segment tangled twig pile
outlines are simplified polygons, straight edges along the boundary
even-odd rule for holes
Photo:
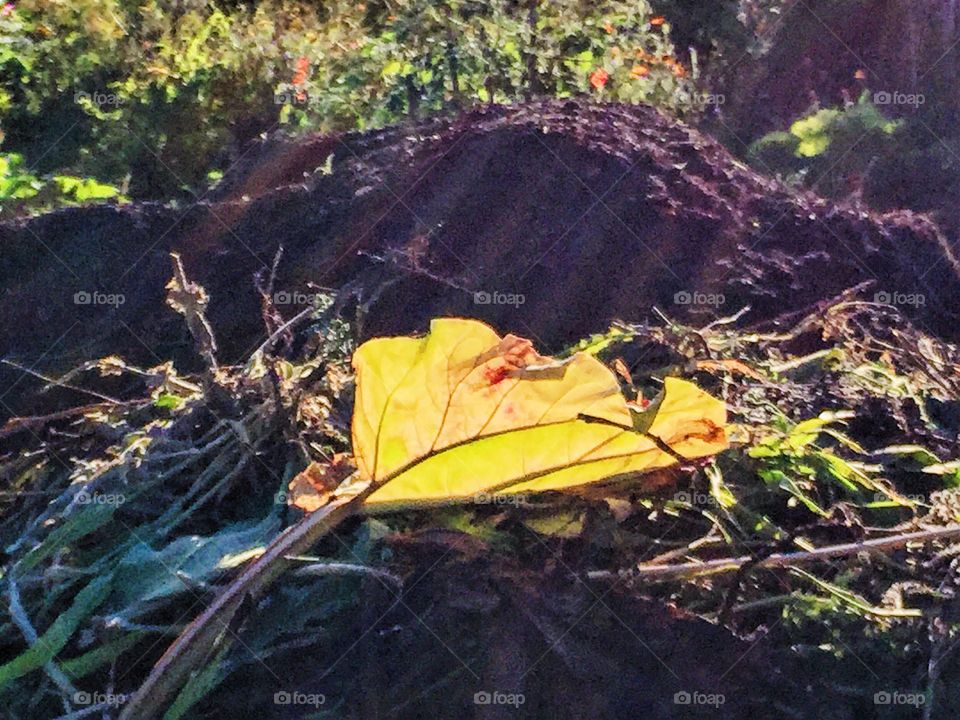
[[[338,689],[341,713],[354,693],[383,680],[334,672],[336,656],[357,640],[356,614],[375,601],[369,582],[393,584],[416,577],[418,549],[438,527],[469,535],[430,560],[440,571],[489,555],[485,572],[509,584],[526,572],[596,587],[633,603],[644,593],[724,625],[741,637],[766,635],[779,654],[765,661],[791,663],[803,682],[830,698],[837,717],[875,691],[908,685],[923,693],[930,707],[952,707],[958,691],[939,680],[957,661],[951,644],[957,637],[958,508],[960,405],[959,350],[912,327],[893,308],[857,299],[853,292],[765,331],[743,330],[734,316],[696,330],[663,318],[656,325],[619,324],[579,346],[616,366],[627,392],[651,395],[665,376],[687,376],[725,400],[734,417],[737,446],[710,464],[670,471],[658,496],[638,496],[630,485],[611,485],[571,498],[540,497],[533,503],[408,513],[350,524],[307,559],[311,572],[288,574],[251,607],[240,608],[227,632],[241,641],[200,662],[169,716],[183,716],[198,702],[227,718],[229,689],[263,675],[254,658],[287,666],[306,655],[334,664],[315,682]],[[293,336],[277,350],[268,342],[240,367],[210,366],[201,377],[181,377],[169,363],[142,370],[111,356],[60,380],[82,387],[86,373],[118,373],[139,379],[139,397],[96,397],[97,402],[42,418],[14,418],[1,429],[7,449],[0,460],[7,485],[0,529],[5,549],[3,600],[12,621],[0,628],[0,642],[13,660],[0,667],[0,687],[19,689],[9,707],[12,717],[116,711],[185,624],[295,517],[285,493],[290,479],[307,464],[348,449],[350,329],[334,316],[332,300],[298,316],[302,325],[276,325]],[[396,714],[414,713],[438,691],[412,670],[401,681],[411,698]],[[536,610],[545,655],[564,653],[567,646],[546,610]],[[875,677],[854,681],[850,663],[837,670],[836,657],[859,657]],[[431,620],[446,625],[464,609],[443,597]],[[476,579],[451,571],[441,592],[454,597]],[[458,646],[467,665],[486,662],[483,646]],[[548,605],[555,582],[525,579]],[[443,692],[459,698],[474,685],[461,675]],[[695,623],[683,615],[659,622]]]

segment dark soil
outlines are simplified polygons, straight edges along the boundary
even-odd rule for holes
[[[231,687],[259,687],[256,697],[223,689],[206,700],[203,717],[218,720],[250,713],[269,718],[302,718],[303,708],[277,709],[272,694],[294,688],[325,696],[324,710],[345,718],[533,718],[662,720],[711,717],[767,719],[794,717],[833,719],[856,717],[865,709],[824,683],[828,667],[807,668],[797,656],[774,645],[762,631],[745,640],[680,609],[640,596],[623,582],[592,585],[578,578],[570,562],[543,544],[545,558],[516,561],[473,537],[439,529],[394,537],[389,543],[408,581],[402,595],[380,580],[365,581],[341,633],[285,659],[249,664],[249,671],[231,681]],[[502,703],[476,704],[476,695],[497,688]],[[700,704],[678,704],[674,695],[696,692]],[[707,696],[722,697],[719,706],[704,704]],[[504,696],[522,697],[522,704],[510,705]]]
[[[746,322],[771,321],[869,280],[877,292],[923,295],[924,304],[903,307],[921,326],[956,340],[960,268],[934,224],[906,211],[881,216],[791,191],[746,169],[715,141],[649,108],[551,101],[519,107],[492,108],[411,128],[288,141],[274,140],[253,148],[213,192],[188,207],[141,204],[68,209],[0,225],[0,282],[6,302],[0,322],[0,355],[39,371],[62,373],[81,361],[113,353],[145,365],[173,358],[181,368],[198,363],[180,317],[164,305],[164,286],[171,275],[170,250],[182,253],[187,272],[211,293],[210,318],[219,340],[221,362],[238,361],[265,337],[254,273],[266,273],[279,246],[285,248],[274,291],[309,293],[313,285],[344,289],[367,308],[363,334],[420,332],[432,316],[452,314],[483,318],[501,330],[531,337],[552,352],[617,318],[644,319],[655,305],[672,317],[703,323],[749,306]],[[41,383],[5,365],[0,370],[3,411],[25,413],[79,399],[69,392],[51,393],[42,404],[32,395]],[[75,304],[74,294],[82,291],[124,295],[120,306]],[[676,303],[677,292],[722,296],[721,305]],[[522,304],[477,303],[497,293],[522,298]],[[305,306],[295,301],[278,308],[290,317]]]

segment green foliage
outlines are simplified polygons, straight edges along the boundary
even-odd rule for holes
[[[17,153],[7,155],[0,155],[0,200],[8,201],[13,200],[24,200],[36,196],[43,187],[43,183],[23,166],[23,157]]]
[[[885,493],[882,486],[876,483],[862,465],[841,457],[833,447],[823,445],[823,440],[832,440],[835,444],[861,456],[866,455],[865,450],[836,428],[849,414],[824,412],[818,417],[795,423],[782,418],[776,423],[777,431],[764,438],[748,451],[748,456],[758,462],[757,474],[770,488],[777,488],[792,496],[787,505],[801,504],[811,512],[824,517],[830,514],[826,508],[841,498],[863,500]]]
[[[17,153],[0,154],[0,218],[9,213],[17,213],[26,209],[37,211],[59,206],[107,200],[125,201],[126,199],[116,186],[100,182],[93,178],[68,175],[37,176],[24,166],[23,157]]]
[[[858,103],[842,109],[823,109],[796,121],[790,128],[790,133],[799,139],[795,154],[800,157],[817,157],[827,151],[834,142],[842,143],[844,139],[859,140],[864,134],[875,133],[882,135],[890,135],[899,127],[899,123],[885,118],[869,100],[866,92]]]
[[[190,535],[177,538],[158,551],[143,544],[136,545],[119,560],[115,576],[117,585],[116,601],[126,609],[120,612],[130,620],[149,603],[188,591],[191,586],[199,587],[225,570],[241,565],[259,552],[265,539],[278,532],[279,524],[277,517],[269,516],[259,523],[239,523],[227,526],[218,532],[206,537]]]
[[[66,202],[73,201],[77,203],[82,203],[94,200],[100,200],[111,199],[121,197],[118,189],[111,185],[99,182],[92,178],[84,178],[67,175],[56,175],[51,179]]]
[[[793,123],[790,128],[790,134],[797,138],[797,142],[794,152],[799,157],[815,157],[825,152],[830,145],[831,139],[830,131],[841,115],[841,111],[834,109],[822,109]]]
[[[893,136],[902,126],[902,121],[891,120],[884,116],[871,101],[868,93],[864,93],[858,101],[841,108],[817,109],[794,121],[787,130],[770,133],[752,143],[748,151],[748,159],[762,171],[774,172],[798,182],[817,187],[823,194],[834,195],[858,189],[850,186],[850,182],[865,173],[878,153],[891,150],[894,146]]]
[[[337,1],[320,6],[300,0],[269,0],[251,5],[153,0],[132,4],[115,0],[24,0],[0,19],[0,120],[8,152],[20,154],[54,190],[43,194],[32,176],[16,177],[21,208],[117,198],[121,190],[132,197],[166,197],[204,192],[251,138],[278,128],[340,130],[385,125],[409,117],[487,102],[506,103],[534,95],[567,96],[588,92],[603,100],[650,102],[682,113],[699,112],[694,88],[670,41],[670,23],[657,21],[648,2],[559,0],[519,4],[510,0],[409,0],[360,4]],[[607,74],[604,83],[590,82],[597,70]]]
[[[0,667],[0,691],[18,678],[42,667],[53,659],[63,648],[80,625],[107,597],[111,588],[112,579],[110,575],[95,578],[78,593],[72,605],[66,611],[59,615],[50,628],[19,656]]]

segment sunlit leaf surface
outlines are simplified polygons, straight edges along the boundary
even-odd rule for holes
[[[358,388],[353,423],[354,456],[362,479],[383,485],[368,500],[369,505],[415,505],[468,500],[480,493],[526,493],[575,487],[611,477],[644,472],[716,453],[726,448],[724,404],[685,381],[668,377],[658,412],[645,434],[633,429],[631,414],[613,373],[593,356],[580,352],[560,362],[539,355],[529,341],[510,335],[501,339],[489,326],[475,320],[437,319],[426,337],[377,338],[362,345],[353,356]]]

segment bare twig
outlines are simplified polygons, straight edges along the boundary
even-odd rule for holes
[[[214,371],[218,365],[216,357],[217,345],[213,330],[206,317],[205,313],[209,300],[206,290],[198,284],[190,280],[187,276],[179,254],[171,251],[170,256],[173,263],[173,276],[166,286],[168,292],[166,301],[169,306],[184,316],[189,330],[195,342],[197,351],[207,364],[210,371]]]
[[[769,568],[783,568],[805,563],[823,561],[836,557],[853,555],[863,552],[880,551],[901,547],[910,543],[952,539],[960,537],[960,524],[946,527],[851,543],[829,546],[811,551],[792,553],[775,553],[757,563],[754,567]],[[589,579],[600,580],[622,577],[630,577],[656,580],[660,579],[683,578],[701,575],[737,571],[746,564],[756,562],[753,556],[739,556],[694,563],[659,565],[641,565],[636,568],[618,573],[609,571],[593,571],[586,574]]]
[[[84,388],[50,377],[30,368],[25,367],[15,362],[8,359],[1,359],[0,363],[7,365],[47,383],[45,390],[51,386],[59,387],[77,392],[86,394],[104,401],[113,405],[120,405],[124,403],[120,400],[109,396],[89,389]]]

